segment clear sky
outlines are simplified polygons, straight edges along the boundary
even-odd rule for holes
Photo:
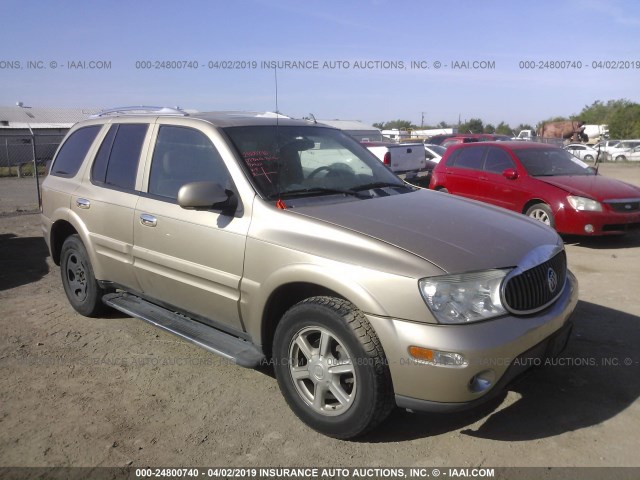
[[[51,1],[1,0],[2,38],[0,45],[0,105],[9,106],[21,101],[30,106],[71,107],[107,107],[129,105],[166,105],[203,110],[275,110],[275,74],[262,61],[303,61],[311,70],[278,64],[278,110],[297,118],[312,113],[319,119],[358,119],[369,123],[399,119],[428,124],[480,117],[487,123],[535,123],[548,117],[574,114],[593,101],[626,98],[640,103],[640,4],[637,0],[439,1],[396,2],[383,0],[359,1],[337,0],[309,1],[278,0],[176,1]],[[186,68],[176,69],[161,61],[192,61]],[[110,68],[91,68],[90,61],[104,61]],[[413,60],[428,68],[411,69]],[[239,69],[221,68],[224,61]]]

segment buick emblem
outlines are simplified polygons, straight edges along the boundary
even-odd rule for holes
[[[554,293],[558,285],[558,277],[555,271],[551,268],[549,268],[547,274],[547,280],[549,289],[551,293]]]
[[[631,204],[625,204],[624,208],[627,210],[631,210],[632,206]]]

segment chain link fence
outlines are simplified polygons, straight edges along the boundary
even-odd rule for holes
[[[33,166],[35,162],[38,166],[44,165],[52,159],[59,145],[64,137],[63,133],[45,133],[35,132],[32,134],[28,133],[18,134],[0,134],[0,168],[4,167],[5,170],[4,175],[13,175],[22,176],[26,166],[29,165]],[[34,172],[33,167],[29,171]]]

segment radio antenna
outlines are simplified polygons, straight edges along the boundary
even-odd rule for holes
[[[277,68],[274,68],[275,86],[275,104],[276,112],[275,110],[276,116],[276,126],[278,123],[278,118],[279,114],[278,105],[278,87],[277,72]]]

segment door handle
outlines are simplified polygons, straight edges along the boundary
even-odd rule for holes
[[[90,207],[90,201],[86,199],[82,198],[78,198],[77,197],[76,202],[77,207],[84,209],[89,209]]]
[[[157,219],[153,215],[147,214],[141,214],[140,217],[141,224],[145,226],[151,227],[155,227],[157,224]]]

